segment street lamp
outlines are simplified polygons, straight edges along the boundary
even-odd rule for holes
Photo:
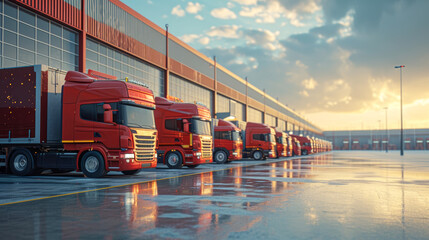
[[[384,107],[385,111],[385,115],[386,131],[386,142],[387,140],[386,145],[386,153],[388,152],[389,140],[388,127],[387,122],[388,118],[387,117],[387,113],[388,107]]]
[[[402,99],[402,68],[406,67],[404,66],[406,65],[399,65],[401,66],[396,66],[393,68],[399,68],[400,70],[400,106],[401,124],[401,129],[400,134],[401,132],[400,139],[400,155],[402,156],[404,155],[403,140],[403,116]]]

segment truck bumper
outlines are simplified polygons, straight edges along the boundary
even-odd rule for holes
[[[208,163],[212,163],[212,157],[206,157],[198,156],[194,156],[194,154],[190,154],[189,153],[185,154],[185,160],[183,164],[186,165],[198,165]]]
[[[157,162],[156,160],[150,161],[136,161],[134,160],[132,161],[129,159],[120,159],[118,167],[109,167],[109,170],[112,171],[124,171],[135,170],[145,168],[154,168],[157,166]]]
[[[229,156],[228,159],[228,160],[232,161],[234,160],[238,160],[242,159],[243,156],[242,151],[241,149],[238,149],[234,151],[231,151]]]

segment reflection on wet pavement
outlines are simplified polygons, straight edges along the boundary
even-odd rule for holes
[[[423,239],[429,237],[427,226],[429,222],[429,163],[425,161],[429,153],[406,157],[406,161],[396,156],[379,153],[355,152],[335,152],[305,158],[266,163],[261,165],[228,169],[110,189],[24,203],[0,206],[0,213],[3,218],[0,230],[4,239],[30,238],[35,239],[197,239],[353,239]]]

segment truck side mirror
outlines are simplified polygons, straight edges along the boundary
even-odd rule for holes
[[[108,104],[103,104],[104,114],[104,122],[107,123],[113,123],[113,113],[111,109],[111,106]]]
[[[183,119],[183,128],[184,132],[189,132],[189,121],[187,119]]]

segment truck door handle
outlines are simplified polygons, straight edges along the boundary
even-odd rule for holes
[[[97,132],[94,132],[94,137],[101,137],[101,134]]]

